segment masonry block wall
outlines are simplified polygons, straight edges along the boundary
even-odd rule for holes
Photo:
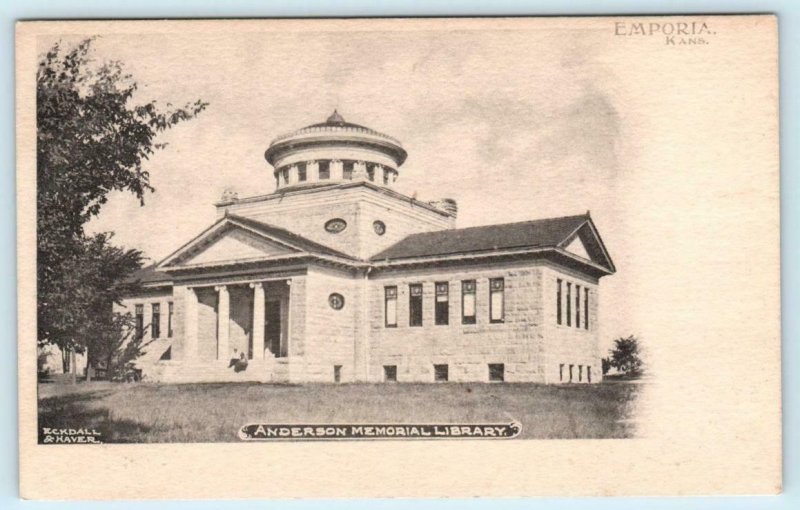
[[[290,360],[293,380],[304,381],[334,382],[334,366],[341,366],[341,382],[353,381],[354,374],[354,326],[358,313],[358,304],[360,300],[358,282],[350,272],[345,272],[319,267],[311,267],[306,277],[305,294],[303,301],[305,305],[305,331],[303,339],[302,354],[298,353],[298,357]],[[344,298],[344,307],[338,311],[329,305],[329,298],[332,293],[341,294]]]
[[[445,229],[453,226],[452,218],[429,209],[420,204],[394,198],[366,186],[358,186],[335,190],[328,190],[324,193],[303,193],[281,197],[266,197],[262,200],[248,200],[218,208],[218,215],[228,212],[291,230],[311,240],[358,257],[367,258],[412,233]],[[331,233],[325,230],[326,221],[339,217],[347,222],[347,229],[338,233]],[[386,224],[386,233],[380,236],[375,233],[373,223],[379,220]]]
[[[542,268],[532,261],[453,268],[440,267],[423,270],[385,272],[372,278],[369,290],[370,322],[369,343],[370,381],[384,381],[384,365],[397,365],[397,381],[434,382],[434,364],[447,364],[449,381],[489,381],[489,364],[504,364],[505,380],[511,382],[544,382],[543,304],[541,297]],[[489,278],[504,278],[505,317],[503,323],[490,323],[489,300]],[[462,280],[476,280],[476,324],[462,325]],[[449,282],[449,325],[436,325],[434,319],[435,282]],[[409,327],[409,284],[423,284],[423,326]],[[384,307],[384,287],[396,284],[398,291],[397,307],[398,323],[396,328],[385,328]]]
[[[575,383],[598,382],[602,381],[602,373],[599,348],[598,319],[598,280],[564,268],[549,265],[542,268],[542,279],[544,302],[544,321],[542,331],[545,342],[545,380],[549,383],[571,382]],[[558,325],[557,312],[558,280],[562,280],[562,322]],[[581,289],[579,328],[576,322],[575,289],[577,284]],[[585,289],[589,289],[589,329],[585,327]],[[571,283],[570,321],[566,319],[567,303],[566,283]],[[570,381],[570,366],[572,366],[572,380]]]

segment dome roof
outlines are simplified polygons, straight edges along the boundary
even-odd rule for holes
[[[359,146],[389,155],[398,167],[406,160],[407,154],[400,141],[388,135],[358,124],[347,122],[338,111],[334,110],[332,114],[324,122],[312,124],[295,131],[278,136],[271,143],[265,154],[267,161],[273,165],[286,151],[310,147],[345,145]]]

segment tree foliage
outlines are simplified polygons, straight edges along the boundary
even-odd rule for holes
[[[133,193],[143,205],[146,193],[154,191],[145,164],[149,157],[165,145],[155,142],[158,134],[180,122],[192,119],[208,105],[200,100],[176,108],[169,104],[161,108],[153,101],[140,104],[135,101],[137,85],[119,62],[113,61],[97,64],[92,57],[92,39],[87,39],[69,49],[57,43],[40,59],[37,74],[37,247],[38,337],[40,342],[54,343],[62,349],[83,352],[90,343],[123,324],[123,320],[112,312],[112,304],[119,301],[125,289],[119,284],[141,266],[142,254],[137,250],[124,250],[111,245],[112,234],[87,235],[84,230],[86,223],[98,214],[113,190]]]
[[[620,372],[627,375],[638,375],[642,374],[643,364],[639,342],[635,335],[631,335],[626,338],[619,338],[614,341],[614,347],[610,352],[610,365]]]

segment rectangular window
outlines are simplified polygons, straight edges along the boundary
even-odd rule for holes
[[[446,282],[437,282],[435,285],[435,325],[449,325],[449,284]]]
[[[489,364],[489,382],[500,382],[504,381],[504,364]]]
[[[355,162],[351,160],[344,160],[343,163],[343,179],[348,180],[352,180]]]
[[[423,318],[423,296],[422,294],[423,288],[422,284],[411,284],[409,287],[409,326],[415,327],[422,326]]]
[[[504,321],[504,278],[494,278],[490,280],[490,323],[500,323]]]
[[[341,372],[342,366],[340,365],[334,365],[334,382],[338,383],[341,382]]]
[[[566,300],[566,325],[571,327],[571,289],[572,285],[568,282],[566,285],[567,289]]]
[[[569,367],[569,382],[573,382],[573,371],[574,365],[570,364]]]
[[[434,367],[434,377],[435,381],[440,382],[444,382],[448,381],[449,375],[449,368],[447,364],[435,364]]]
[[[387,382],[397,382],[397,365],[386,365],[382,368],[384,368],[384,380]]]
[[[556,308],[557,324],[562,324],[562,280],[557,278]]]
[[[581,294],[581,286],[576,284],[575,293],[575,328],[581,328],[580,322],[581,316],[580,310]]]
[[[559,381],[563,382],[564,378],[564,364],[559,364]]]
[[[462,324],[476,324],[476,280],[466,280],[461,282],[462,288]]]
[[[591,371],[591,366],[587,366],[587,382],[591,383],[592,382]]]
[[[155,339],[160,337],[160,303],[152,303],[152,308],[151,336]]]
[[[589,289],[585,287],[584,292],[585,292],[584,299],[584,327],[587,331],[589,328]]]
[[[579,365],[578,368],[578,381],[581,382],[582,382],[583,376],[583,365]]]
[[[298,163],[297,167],[298,177],[298,182],[303,182],[307,180],[307,166],[305,162],[301,163]]]
[[[143,338],[144,334],[144,306],[141,304],[136,304],[135,307],[135,334],[137,339]]]
[[[385,327],[397,327],[397,286],[390,286],[385,288]]]
[[[173,334],[173,325],[174,307],[174,303],[169,301],[168,306],[168,337],[172,338]]]
[[[320,161],[318,165],[318,180],[326,180],[330,178],[330,161]]]

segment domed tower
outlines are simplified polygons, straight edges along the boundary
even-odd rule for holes
[[[391,187],[399,175],[399,169],[408,155],[399,141],[389,136],[360,125],[347,122],[335,109],[325,122],[313,124],[293,132],[279,136],[271,142],[265,153],[265,159],[273,167],[278,191],[354,181],[368,181],[382,187]]]

